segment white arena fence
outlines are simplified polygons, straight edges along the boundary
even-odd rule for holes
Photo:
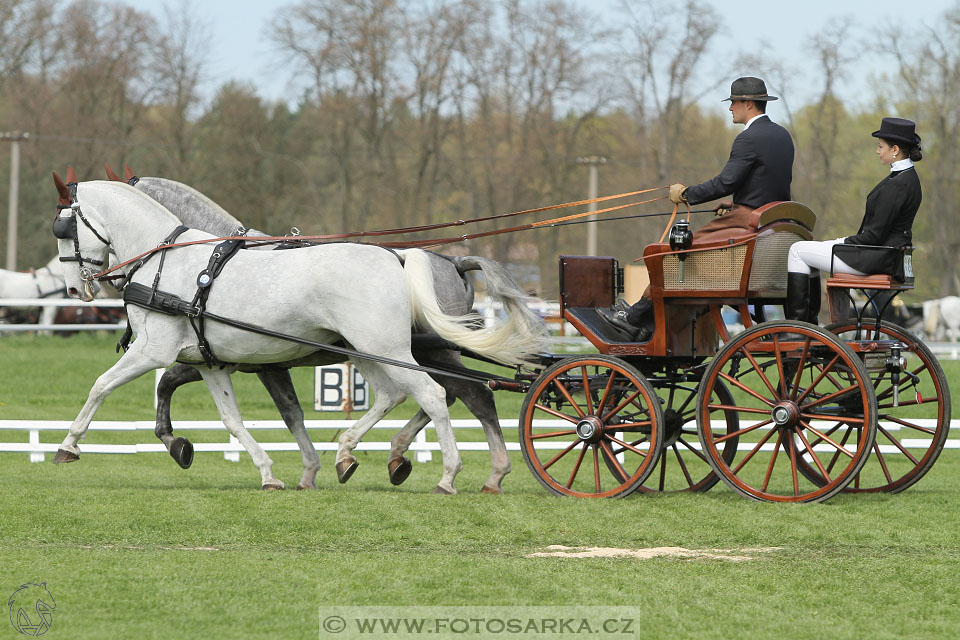
[[[0,442],[0,452],[29,454],[31,462],[44,462],[46,453],[55,454],[72,421],[66,420],[43,421],[31,420],[0,420],[0,432],[28,431],[28,442]],[[221,442],[194,442],[195,452],[220,452],[227,460],[238,462],[243,449],[239,442],[228,434],[222,423],[215,421],[177,421],[173,423],[174,431],[221,431],[228,439]],[[306,420],[307,429],[314,432],[314,447],[320,452],[337,451],[336,434],[354,424],[354,420]],[[165,445],[151,437],[151,442],[131,444],[98,444],[80,442],[81,454],[115,454],[166,453]],[[155,425],[153,421],[92,421],[89,431],[135,432],[144,431],[153,432]],[[427,440],[426,430],[422,430],[409,449],[420,463],[432,460],[432,452],[439,451],[439,443]],[[286,431],[284,423],[278,420],[268,421],[253,420],[244,423],[250,431],[279,429]],[[292,440],[283,442],[260,442],[265,451],[299,451],[296,443]],[[487,452],[488,448],[486,441],[457,441],[460,452]],[[356,451],[390,451],[390,441],[361,441]],[[382,420],[373,429],[397,431],[405,424],[406,420]],[[930,440],[905,438],[900,441],[905,448],[922,450],[928,447]],[[481,429],[479,421],[472,419],[452,420],[454,429]],[[568,422],[560,420],[541,420],[534,423],[538,427],[554,429],[569,426]],[[518,426],[518,419],[501,420],[501,426],[506,433],[515,432]],[[903,454],[895,445],[879,445],[883,454]],[[537,448],[562,449],[567,443],[552,443],[540,442]],[[933,419],[919,419],[912,421],[921,426],[933,428],[937,422]],[[960,439],[948,439],[944,449],[960,449]],[[900,431],[901,425],[883,422],[883,426],[890,431]],[[519,442],[506,442],[507,450],[520,451]],[[816,451],[834,451],[829,445],[823,444],[815,446]],[[712,424],[717,429],[726,429],[726,421],[718,420]],[[52,438],[55,442],[40,442],[40,432]],[[759,450],[772,452],[774,444],[767,443]],[[700,449],[699,442],[690,442],[694,449]],[[815,422],[814,426],[825,427],[826,423]],[[958,421],[952,421],[951,428],[956,428]],[[327,432],[321,435],[317,431]]]

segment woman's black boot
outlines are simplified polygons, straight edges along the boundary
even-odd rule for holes
[[[784,308],[784,312],[786,320],[797,320],[807,322],[810,317],[810,297],[811,279],[809,274],[788,272],[787,287],[787,298]]]
[[[821,287],[821,279],[819,270],[815,270],[817,271],[809,276],[809,296],[808,300],[809,308],[808,322],[819,325],[819,316],[821,309],[821,302],[822,298]]]

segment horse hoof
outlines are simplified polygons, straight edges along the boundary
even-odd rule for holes
[[[432,493],[440,495],[454,495],[456,492],[456,490],[450,490],[445,488],[438,485],[432,491]]]
[[[349,457],[336,463],[336,467],[339,483],[342,484],[346,483],[352,476],[359,464],[355,458]]]
[[[403,483],[409,476],[412,470],[412,463],[405,457],[392,458],[388,463],[388,469],[390,482],[395,486]]]
[[[262,491],[281,491],[285,489],[285,485],[280,482],[275,483],[269,483],[262,486]]]
[[[177,437],[172,441],[169,453],[182,469],[188,469],[192,464],[194,457],[194,448],[191,442],[185,438],[181,437]]]
[[[53,460],[53,464],[59,464],[73,462],[77,461],[79,458],[79,454],[73,453],[68,451],[64,449],[58,449],[58,450]]]
[[[503,494],[502,488],[490,486],[488,485],[484,485],[481,490],[481,493],[486,494]]]
[[[296,486],[297,491],[313,490],[317,489],[315,485],[306,485],[301,483]]]

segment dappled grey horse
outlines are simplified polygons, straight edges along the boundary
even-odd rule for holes
[[[472,309],[474,290],[465,272],[480,270],[485,278],[489,295],[503,304],[509,314],[523,314],[523,322],[532,326],[539,322],[525,304],[527,297],[506,270],[496,262],[477,256],[454,257],[428,252],[437,299],[444,312],[456,316],[468,313]],[[319,352],[299,362],[258,367],[242,366],[239,370],[256,373],[275,403],[286,425],[298,440],[305,470],[297,489],[315,488],[315,475],[320,467],[319,457],[306,435],[303,412],[289,374],[289,366],[314,366],[344,361],[343,356]],[[242,223],[206,196],[185,184],[162,178],[145,177],[132,181],[135,187],[167,208],[186,225],[219,236],[230,236],[243,227]],[[446,376],[432,376],[446,390],[448,406],[459,398],[479,420],[484,430],[491,456],[491,473],[482,488],[483,492],[502,493],[501,481],[510,470],[510,461],[503,438],[492,391],[483,383]],[[163,374],[158,387],[158,406],[155,432],[181,467],[188,468],[192,462],[193,448],[187,439],[173,436],[170,412],[173,391],[184,383],[201,380],[200,372],[192,365],[178,364]],[[430,420],[421,408],[393,439],[388,466],[390,482],[398,485],[408,477],[412,466],[404,454],[417,434]],[[459,352],[445,348],[431,331],[416,328],[412,351],[418,362],[450,367],[462,366]],[[345,482],[357,467],[355,459],[337,472],[341,482]],[[267,235],[257,230],[250,230],[245,235],[254,237]],[[118,179],[108,168],[108,176]],[[274,249],[271,244],[262,249]]]
[[[444,313],[437,300],[427,254],[419,250],[390,251],[366,244],[332,243],[279,252],[239,251],[216,279],[218,286],[205,289],[212,248],[203,245],[216,241],[217,236],[183,226],[181,221],[150,197],[122,182],[78,182],[68,174],[72,189],[55,175],[60,200],[54,228],[61,260],[68,261],[64,275],[69,295],[91,301],[99,291],[98,265],[105,265],[108,249],[113,248],[128,283],[124,291],[130,325],[136,338],[117,363],[97,379],[54,459],[55,464],[79,460],[79,443],[101,403],[114,389],[151,370],[181,362],[197,364],[227,428],[251,455],[265,489],[284,488],[272,472],[272,461],[244,428],[230,379],[236,364],[296,363],[339,340],[359,351],[350,357],[375,392],[371,409],[341,435],[336,467],[341,476],[357,463],[351,454],[367,431],[409,394],[434,422],[443,460],[443,473],[435,492],[455,493],[454,480],[462,465],[452,431],[443,388],[413,364],[410,327],[416,322],[433,329],[441,338],[499,363],[520,364],[542,348],[542,327],[524,325],[516,315],[494,327],[476,329],[476,316],[453,317]],[[204,330],[197,330],[193,319],[210,319]],[[147,260],[159,251],[160,260]]]

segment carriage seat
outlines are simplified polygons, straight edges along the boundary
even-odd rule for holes
[[[885,274],[859,275],[843,273],[832,273],[826,282],[828,303],[831,322],[839,322],[851,316],[851,303],[856,310],[856,317],[861,321],[869,305],[873,304],[878,318],[882,316],[883,311],[901,291],[913,290],[915,279],[912,267],[913,246],[893,247],[857,245],[863,248],[880,251],[898,252],[903,255],[904,278],[902,282],[891,275]],[[867,299],[861,306],[856,307],[851,290],[860,290]],[[882,308],[876,310],[877,304],[875,298],[880,301]],[[832,255],[836,256],[835,247]]]
[[[660,279],[665,297],[773,298],[784,299],[787,286],[787,256],[793,243],[802,240],[810,240],[816,223],[816,214],[802,203],[789,201],[770,203],[754,211],[750,217],[756,225],[755,229],[743,230],[741,236],[700,244],[694,231],[694,248],[703,250],[688,252],[684,267],[683,281],[679,280],[681,261],[666,243],[650,244],[643,253],[653,283]]]

